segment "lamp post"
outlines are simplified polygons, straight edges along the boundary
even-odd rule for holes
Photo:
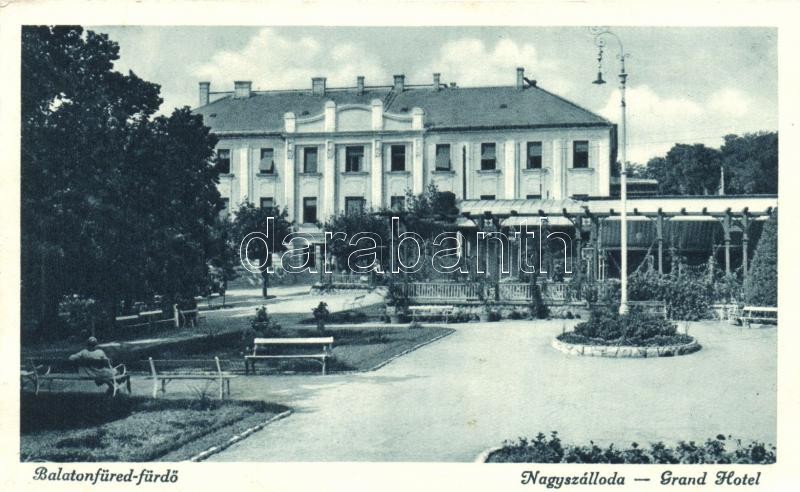
[[[620,142],[621,163],[620,167],[621,225],[621,270],[620,274],[621,280],[621,297],[619,309],[619,314],[626,314],[628,310],[627,267],[627,179],[626,163],[627,157],[626,95],[626,84],[628,75],[625,69],[625,59],[630,55],[625,52],[620,38],[606,27],[591,28],[598,51],[598,78],[592,83],[600,85],[605,83],[602,76],[602,68],[603,52],[606,45],[606,39],[611,38],[617,41],[619,49],[618,59],[620,63],[620,71],[618,75],[621,97],[620,106],[621,110],[620,129]]]

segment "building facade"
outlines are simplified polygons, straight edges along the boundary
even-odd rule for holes
[[[454,193],[457,199],[555,199],[609,196],[611,162],[616,158],[616,128],[611,122],[539,87],[518,68],[513,86],[464,88],[445,83],[434,73],[432,85],[408,85],[403,75],[396,75],[391,86],[367,86],[363,77],[358,77],[353,88],[327,88],[325,78],[314,77],[308,89],[281,91],[254,91],[250,81],[235,81],[233,91],[211,92],[209,82],[199,83],[199,106],[195,111],[219,138],[217,154],[221,170],[220,193],[233,209],[247,200],[258,206],[285,206],[291,220],[307,228],[336,214],[362,208],[377,209],[401,205],[408,191],[418,195],[430,184]]]

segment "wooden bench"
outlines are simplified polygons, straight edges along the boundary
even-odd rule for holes
[[[432,305],[430,306],[410,306],[409,309],[412,317],[412,321],[416,321],[416,317],[419,315],[444,317],[446,325],[449,317],[453,312],[455,306],[449,305]]]
[[[778,308],[776,307],[750,306],[745,306],[742,310],[740,320],[743,326],[749,327],[754,322],[762,324],[777,324]]]
[[[321,363],[322,369],[322,374],[326,375],[326,360],[330,355],[334,341],[333,337],[315,337],[311,338],[254,338],[253,352],[249,355],[245,355],[245,373],[249,374],[251,369],[255,373],[254,363],[258,360],[281,359],[290,359],[294,358],[316,360]],[[268,353],[268,349],[276,347],[311,348],[316,349],[311,353],[293,353],[287,354],[259,353],[259,349],[265,349]]]
[[[630,311],[636,311],[661,317],[664,319],[668,319],[667,306],[664,301],[628,301],[628,306]]]
[[[152,391],[153,398],[157,398],[159,390],[165,395],[167,383],[174,380],[206,380],[218,383],[218,395],[221,400],[226,394],[230,398],[230,379],[235,378],[234,374],[222,370],[219,358],[215,357],[211,360],[192,359],[186,360],[154,360],[151,356],[148,360],[150,369],[149,379],[153,382]],[[164,369],[168,366],[178,365],[179,369]],[[161,369],[156,367],[157,362]],[[199,365],[206,368],[195,367]]]
[[[115,324],[129,328],[134,328],[144,326],[146,326],[151,329],[158,323],[172,323],[172,318],[164,318],[165,314],[163,310],[150,310],[148,311],[141,311],[135,314],[120,316],[115,317]]]
[[[50,366],[38,365],[32,363],[27,367],[22,368],[20,373],[23,383],[28,382],[33,386],[34,394],[38,394],[44,382],[48,382],[48,390],[52,392],[52,382],[56,380],[67,381],[93,381],[108,385],[112,396],[116,396],[118,392],[124,388],[131,394],[130,376],[124,364],[114,366],[109,359],[93,361],[82,360],[73,362],[76,366],[76,373],[53,373]],[[95,374],[90,371],[97,370],[107,370],[109,374]]]

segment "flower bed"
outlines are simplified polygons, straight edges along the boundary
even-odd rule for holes
[[[636,311],[625,315],[620,315],[609,309],[599,309],[592,312],[589,320],[578,324],[572,332],[562,333],[552,342],[552,346],[562,352],[577,355],[616,357],[650,357],[683,355],[699,350],[700,346],[695,339],[687,334],[678,334],[675,324],[656,315]]]
[[[774,446],[759,442],[744,443],[740,440],[718,435],[713,439],[707,439],[705,443],[679,441],[676,446],[669,446],[662,442],[652,443],[648,448],[633,442],[629,448],[623,448],[612,445],[602,448],[592,442],[587,445],[563,445],[557,433],[553,432],[549,439],[541,433],[531,440],[521,438],[515,442],[506,441],[501,448],[489,454],[486,462],[505,463],[595,463],[618,464],[768,464],[776,462],[776,450]],[[737,448],[730,450],[726,449],[729,443],[734,443]]]

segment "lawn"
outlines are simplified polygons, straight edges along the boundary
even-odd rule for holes
[[[376,368],[389,360],[418,346],[452,333],[453,329],[438,327],[408,328],[398,327],[364,328],[355,326],[351,328],[327,329],[324,335],[334,337],[332,356],[328,361],[327,369],[330,373],[350,371],[366,371]],[[212,347],[207,344],[185,347],[173,347],[157,355],[161,359],[206,359],[218,356],[229,371],[244,371],[244,354],[248,352],[247,347],[252,345],[252,340],[245,340],[237,336],[220,337]],[[292,359],[261,362],[256,365],[256,373],[320,373],[320,364],[312,360]],[[321,336],[315,328],[298,327],[281,329],[280,337],[310,337]],[[138,364],[133,369],[139,369]]]
[[[286,410],[283,406],[262,402],[218,401],[202,397],[186,400],[161,399],[157,400],[140,397],[124,397],[111,399],[102,394],[56,393],[35,395],[24,392],[21,396],[21,461],[53,461],[57,462],[120,461],[185,460],[232,435]]]

